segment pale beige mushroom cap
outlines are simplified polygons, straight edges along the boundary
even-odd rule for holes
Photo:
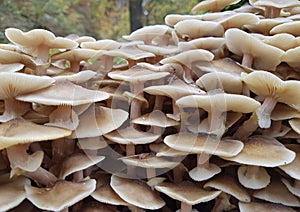
[[[51,86],[26,95],[21,95],[16,98],[21,101],[32,102],[48,105],[68,105],[73,106],[102,101],[109,98],[109,94],[105,92],[87,89],[81,86],[74,84],[69,81],[57,81]]]
[[[274,167],[283,165],[291,163],[295,159],[296,153],[286,148],[284,145],[274,138],[268,137],[257,136],[253,136],[248,138],[244,143],[244,147],[241,152],[237,155],[232,157],[221,157],[230,161],[234,161],[243,164],[268,167]],[[273,156],[276,155],[276,157]]]
[[[204,188],[212,188],[223,191],[224,192],[233,196],[239,200],[245,202],[250,202],[251,200],[251,198],[246,189],[241,186],[235,179],[226,175],[219,175],[221,176],[213,177],[215,178],[209,180],[208,182],[204,184]]]
[[[226,7],[228,5],[234,4],[240,1],[236,0],[205,0],[207,1],[202,1],[193,7],[191,11],[194,13],[201,11],[205,11],[207,10],[211,12],[216,12],[220,11]]]
[[[163,182],[159,184],[154,187],[157,191],[161,192],[178,201],[183,202],[189,205],[195,205],[202,202],[207,202],[211,200],[216,198],[221,192],[222,191],[207,191],[202,189],[193,183],[189,181],[183,181],[182,183],[176,184],[165,182]]]
[[[281,102],[289,105],[297,109],[300,105],[300,98],[297,97],[298,93],[294,91],[300,89],[300,82],[295,80],[284,81],[275,75],[269,72],[265,71],[255,71],[249,74],[242,74],[242,79],[245,83],[249,89],[259,96],[267,97],[272,96],[277,102]]]
[[[28,200],[40,209],[44,210],[59,211],[80,201],[90,195],[96,188],[96,180],[92,179],[89,179],[76,183],[68,181],[57,181],[52,188],[39,188],[31,186],[25,186],[26,194]]]
[[[238,204],[239,206],[239,210],[242,212],[260,212],[264,211],[281,212],[296,212],[295,210],[289,207],[279,204],[270,203],[262,202],[244,202],[240,201]]]
[[[255,24],[259,22],[259,19],[257,15],[250,13],[235,13],[235,14],[224,16],[224,18],[220,18],[216,20],[216,21],[222,25],[224,29],[235,28],[242,28],[246,25],[251,25]]]
[[[170,147],[176,150],[185,152],[190,153],[199,154],[204,153],[216,155],[220,156],[224,156],[231,157],[228,155],[236,155],[243,150],[243,142],[237,140],[227,139],[221,140],[215,136],[206,134],[200,134],[200,135],[188,133],[182,133],[184,132],[176,134],[169,135],[164,138],[164,143]]]
[[[173,26],[175,30],[182,38],[193,39],[203,37],[213,36],[218,37],[222,37],[224,33],[224,29],[222,25],[216,22],[210,21],[206,21],[195,19],[188,19],[179,22]]]
[[[256,69],[269,70],[274,70],[279,65],[281,61],[281,57],[284,53],[284,51],[280,49],[270,45],[266,44],[262,41],[247,33],[243,31],[238,29],[232,28],[233,29],[228,29],[225,33],[226,47],[232,52],[237,55],[243,56],[244,55],[250,55],[253,59],[253,65]]]
[[[110,184],[112,188],[124,201],[128,202],[128,203],[141,208],[153,210],[162,208],[165,204],[165,202],[160,198],[159,194],[155,191],[151,190],[151,188],[147,184],[140,180],[136,180],[124,178],[119,177],[115,175],[112,175],[111,179]]]
[[[54,76],[53,79],[55,79],[57,81],[62,81],[67,80],[75,84],[80,84],[86,82],[96,76],[97,73],[93,71],[89,70],[84,70],[77,73],[72,73],[74,72],[68,73],[64,73],[60,75]]]
[[[300,21],[291,21],[293,22],[289,22],[283,23],[273,27],[270,31],[270,34],[287,33],[291,34],[295,36],[299,36],[300,34],[298,30],[297,30],[300,26]]]
[[[253,112],[260,106],[259,102],[249,97],[242,95],[235,94],[219,93],[212,94],[200,95],[191,95],[183,97],[177,100],[176,103],[179,107],[192,107],[201,108],[205,110],[205,111],[209,111],[216,110],[214,105],[218,105],[221,107],[217,109],[222,112],[231,111],[245,113],[249,113]]]
[[[19,205],[26,197],[26,195],[24,187],[26,185],[30,185],[30,180],[22,176],[11,178],[10,179],[8,174],[6,175],[2,175],[0,178],[0,192],[1,196],[0,203],[0,210],[3,211],[7,211]]]
[[[127,119],[128,117],[128,112],[125,111],[120,109],[113,109],[101,106],[94,106],[92,105],[91,107],[79,116],[80,121],[78,126],[75,130],[71,135],[70,137],[73,138],[86,138],[100,136],[108,133],[119,128]]]
[[[35,124],[35,123],[19,118],[0,124],[0,150],[16,144],[20,144],[36,142],[40,141],[49,140],[65,137],[71,134],[70,130],[54,127]]]
[[[1,73],[0,74],[1,81],[0,90],[0,98],[3,99],[15,97],[24,94],[33,92],[40,89],[45,88],[49,86],[55,82],[55,80],[50,77],[46,76],[37,76],[21,73],[15,73],[3,72]]]
[[[102,40],[92,41],[82,42],[80,45],[82,48],[98,50],[111,50],[116,49],[121,47],[121,44],[119,42],[112,40],[108,39],[104,39]]]

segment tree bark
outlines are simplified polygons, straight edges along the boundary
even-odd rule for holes
[[[130,0],[129,3],[130,21],[130,31],[132,32],[142,27],[143,26],[142,22],[143,10],[142,4],[142,0]]]

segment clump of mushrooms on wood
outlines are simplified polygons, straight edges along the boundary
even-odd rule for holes
[[[26,32],[15,28],[6,29],[5,34],[10,43],[0,45],[0,146],[1,150],[0,159],[0,211],[34,211],[38,210],[55,211],[216,211],[300,211],[300,64],[298,56],[300,52],[300,2],[296,0],[279,1],[275,0],[250,0],[248,4],[231,11],[224,11],[224,7],[240,2],[235,0],[205,0],[195,5],[190,14],[170,14],[165,17],[165,24],[144,27],[124,36],[122,41],[97,40],[92,37],[72,35],[61,38],[46,30],[34,29]]]

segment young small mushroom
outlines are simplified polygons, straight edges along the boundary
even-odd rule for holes
[[[173,199],[181,202],[181,212],[192,212],[192,206],[203,202],[208,202],[214,199],[219,195],[220,195],[221,191],[207,191],[200,188],[200,187],[193,183],[189,181],[183,181],[182,183],[176,184],[165,182],[159,183],[158,185],[154,186],[155,190],[165,194]]]

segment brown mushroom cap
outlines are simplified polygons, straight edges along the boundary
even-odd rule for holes
[[[208,188],[208,187],[217,189],[222,191],[233,196],[239,200],[245,202],[250,202],[251,200],[251,198],[246,189],[245,189],[240,185],[238,183],[234,178],[228,176],[220,175],[221,176],[214,177],[214,178],[209,180],[208,182],[204,184],[204,188]]]
[[[234,161],[243,164],[268,167],[274,167],[291,163],[294,159],[296,155],[294,152],[288,149],[281,143],[274,138],[268,137],[257,136],[253,136],[248,138],[244,143],[244,147],[241,152],[237,155],[232,157],[221,157],[230,161]],[[273,156],[276,155],[276,157]]]
[[[160,197],[158,193],[152,190],[151,189],[147,184],[142,181],[123,178],[119,177],[115,175],[112,175],[111,179],[110,184],[112,188],[124,201],[128,202],[128,203],[141,208],[154,210],[162,208],[165,204],[165,203]]]
[[[280,166],[278,167],[290,176],[295,179],[300,180],[300,169],[299,165],[300,161],[300,151],[299,147],[300,147],[298,144],[287,144],[286,147],[296,153],[296,156],[294,160],[290,163],[286,165]]]
[[[239,181],[244,187],[252,189],[260,189],[266,187],[270,182],[270,176],[267,172],[263,167],[249,166],[248,166],[243,165],[238,168],[238,179]]]
[[[44,210],[59,211],[80,201],[91,194],[96,188],[96,180],[92,179],[88,179],[81,182],[76,183],[68,181],[57,181],[52,188],[39,188],[31,186],[25,186],[26,194],[28,200],[40,209]]]
[[[22,176],[16,177],[10,179],[8,175],[3,175],[1,176],[0,177],[0,192],[1,196],[0,203],[0,210],[3,211],[7,211],[19,205],[26,197],[26,195],[24,187],[25,186],[30,184],[30,180]]]
[[[185,203],[189,205],[195,205],[202,202],[207,202],[217,197],[221,192],[222,191],[207,191],[202,189],[193,183],[189,181],[183,181],[182,183],[176,184],[165,182],[163,182],[155,186],[155,189],[165,194],[174,199]]]
[[[71,131],[69,130],[55,127],[40,125],[34,123],[23,119],[18,118],[1,124],[0,127],[0,149],[3,149],[13,145],[18,144],[30,143],[40,141],[55,139],[65,137],[71,134]]]
[[[276,179],[272,179],[270,184],[265,188],[260,190],[254,191],[253,196],[256,198],[271,202],[276,203],[282,204],[287,206],[298,207],[300,206],[300,200],[291,193],[289,191],[286,187],[280,180]]]
[[[241,212],[260,212],[264,211],[281,212],[296,212],[295,210],[289,207],[279,204],[270,203],[260,202],[239,202],[238,204]]]

